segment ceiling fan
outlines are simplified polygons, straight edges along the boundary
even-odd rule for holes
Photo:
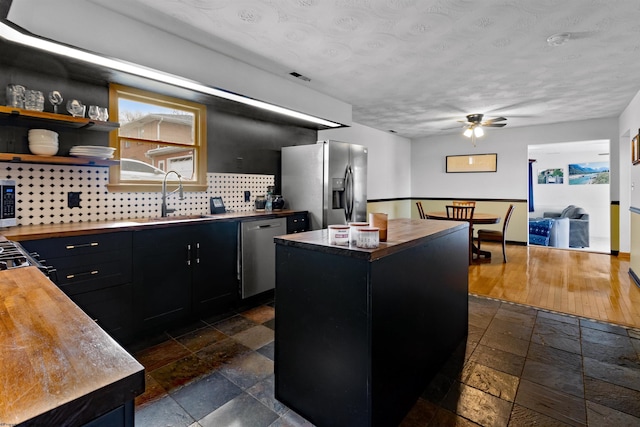
[[[475,139],[484,135],[483,127],[502,127],[506,126],[506,123],[497,123],[508,120],[504,117],[498,117],[486,120],[483,120],[485,114],[470,114],[466,116],[466,123],[463,119],[458,122],[464,123],[464,127],[467,127],[463,134],[465,136],[471,138],[475,147]]]

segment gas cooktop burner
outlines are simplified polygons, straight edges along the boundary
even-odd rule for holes
[[[39,263],[32,258],[22,246],[15,242],[9,241],[0,241],[0,270],[4,270],[32,265],[39,266]]]

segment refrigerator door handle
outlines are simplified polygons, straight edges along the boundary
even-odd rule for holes
[[[354,205],[353,177],[353,172],[351,166],[347,166],[346,174],[345,179],[345,218],[347,222],[354,220],[352,217]]]

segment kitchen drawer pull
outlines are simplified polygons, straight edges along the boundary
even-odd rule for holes
[[[89,247],[94,247],[99,245],[99,243],[97,242],[91,242],[91,243],[75,245],[68,245],[67,244],[66,249],[73,249]]]
[[[70,279],[83,276],[91,275],[95,275],[99,273],[99,271],[97,270],[93,270],[93,271],[78,273],[74,274],[70,274],[65,277],[68,279]]]

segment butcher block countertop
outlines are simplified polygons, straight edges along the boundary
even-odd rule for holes
[[[130,400],[144,391],[144,368],[34,266],[0,271],[0,426],[18,425],[81,425]]]
[[[262,211],[229,212],[221,214],[187,215],[106,221],[88,221],[68,223],[18,226],[0,230],[0,234],[9,240],[21,241],[47,238],[64,237],[79,235],[96,234],[146,229],[152,227],[169,227],[178,225],[197,224],[215,221],[225,221],[263,219],[278,217],[284,217],[298,213],[298,211],[288,210],[266,212]]]
[[[454,232],[459,229],[468,227],[468,222],[454,221],[432,220],[393,219],[388,221],[387,242],[380,242],[379,248],[371,249],[358,248],[354,245],[346,246],[331,245],[327,229],[278,236],[274,239],[277,244],[294,246],[327,253],[333,253],[345,256],[374,260],[379,259],[386,256],[418,245],[442,235]]]

